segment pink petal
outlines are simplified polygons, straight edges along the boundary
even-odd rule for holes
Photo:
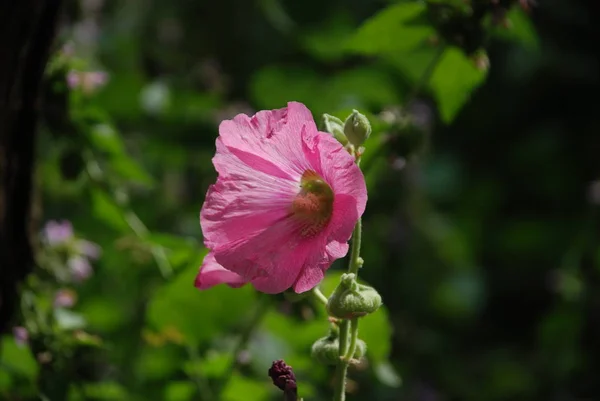
[[[215,164],[220,163],[227,167],[227,173],[220,175],[217,183],[209,188],[200,216],[205,244],[209,249],[215,249],[224,244],[232,244],[258,234],[277,222],[285,218],[289,213],[288,208],[297,192],[298,184],[292,181],[280,179],[259,171],[253,170],[244,164],[225,147],[217,141],[217,155],[215,159]]]
[[[223,121],[219,128],[219,140],[242,162],[252,169],[264,172],[280,178],[285,178],[296,181],[310,166],[304,154],[306,148],[312,141],[312,137],[318,133],[311,112],[303,105],[296,102],[289,102],[287,108],[276,110],[259,112],[251,118],[243,114],[238,115],[232,120]],[[226,174],[228,166],[220,164],[215,159],[215,166],[219,174]],[[309,133],[305,135],[299,135],[303,132]]]
[[[323,279],[326,271],[336,259],[342,258],[347,254],[349,247],[346,242],[331,241],[326,247],[326,257],[319,262],[315,262],[307,264],[296,281],[293,288],[296,293],[301,293],[310,290],[319,284]]]
[[[237,274],[227,270],[217,263],[212,252],[210,252],[205,258],[195,281],[195,285],[197,288],[202,290],[207,289],[219,284],[226,284],[233,288],[237,288],[242,286],[247,283]]]
[[[320,159],[320,171],[318,171],[322,176],[330,185],[336,195],[341,194],[351,195],[356,200],[356,215],[361,216],[365,210],[367,199],[367,189],[364,177],[359,167],[355,164],[354,159],[342,146],[335,138],[328,134],[320,133],[319,137]]]

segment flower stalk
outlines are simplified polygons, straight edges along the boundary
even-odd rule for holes
[[[336,368],[336,378],[334,392],[334,401],[345,401],[345,395],[346,380],[349,363],[355,353],[358,336],[358,318],[343,319],[340,324],[339,351],[339,361]],[[351,256],[348,269],[348,273],[354,273],[357,277],[359,268],[361,267],[363,262],[360,257],[360,253],[362,230],[362,226],[361,219],[359,218],[353,232],[352,241]]]

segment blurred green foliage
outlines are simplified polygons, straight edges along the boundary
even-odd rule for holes
[[[355,108],[368,115],[374,125],[362,162],[369,190],[361,277],[380,290],[386,306],[360,323],[360,337],[368,343],[367,361],[350,370],[349,400],[558,400],[597,399],[600,395],[596,377],[600,367],[598,282],[600,270],[597,211],[599,187],[586,198],[587,184],[598,177],[599,141],[574,132],[599,132],[597,110],[576,97],[576,86],[599,89],[589,38],[591,26],[578,3],[550,2],[531,22],[529,2],[473,0],[388,1],[343,1],[225,0],[220,2],[137,0],[68,1],[64,26],[47,73],[37,171],[39,226],[50,220],[71,220],[77,235],[99,244],[103,250],[90,278],[80,283],[57,282],[39,256],[40,267],[23,288],[22,312],[17,324],[30,332],[26,345],[7,334],[0,343],[0,398],[8,400],[89,400],[244,401],[282,399],[266,373],[273,359],[284,359],[296,370],[300,396],[313,401],[330,399],[332,371],[310,359],[311,343],[328,332],[323,307],[309,298],[293,303],[283,296],[264,297],[248,286],[237,289],[221,286],[200,293],[192,284],[205,253],[198,216],[207,188],[216,178],[211,162],[219,122],[238,113],[282,107],[291,99],[305,103],[318,119],[325,112],[344,119]],[[327,296],[338,283],[344,261],[336,262],[321,287]],[[55,292],[62,287],[75,291],[74,306],[56,307]],[[68,86],[70,71],[107,71],[106,83],[86,74]],[[566,27],[571,43],[562,39],[559,27]]]

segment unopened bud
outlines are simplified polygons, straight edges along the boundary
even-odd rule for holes
[[[356,347],[354,353],[353,358],[359,360],[364,356],[365,356],[367,349],[367,345],[363,340],[359,339],[357,339]]]
[[[344,146],[348,143],[348,139],[344,133],[344,124],[341,119],[331,115],[327,114],[323,114],[323,119],[322,117],[323,125],[323,129],[330,134]]]
[[[363,144],[367,140],[371,133],[371,126],[369,121],[366,116],[360,113],[356,110],[353,110],[352,114],[347,118],[344,124],[344,133],[350,143],[357,147]]]
[[[340,361],[339,352],[339,343],[338,338],[330,334],[329,336],[318,339],[313,345],[311,351],[311,356],[317,361],[322,364],[327,365],[335,365]]]
[[[322,364],[327,365],[334,365],[338,363],[340,359],[339,350],[339,341],[336,333],[331,331],[328,336],[319,339],[312,345],[311,354],[313,358]],[[359,360],[366,354],[367,346],[363,340],[357,339],[355,350],[352,359]]]
[[[341,319],[350,319],[364,316],[374,312],[382,305],[382,299],[378,292],[372,287],[357,283],[353,273],[349,273],[342,275],[340,284],[328,300],[327,309],[329,315]]]

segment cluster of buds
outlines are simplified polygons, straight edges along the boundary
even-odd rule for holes
[[[323,129],[330,134],[344,146],[352,154],[358,159],[364,150],[362,146],[369,137],[372,131],[370,123],[366,116],[355,110],[344,121],[334,116],[327,114],[323,114]]]

